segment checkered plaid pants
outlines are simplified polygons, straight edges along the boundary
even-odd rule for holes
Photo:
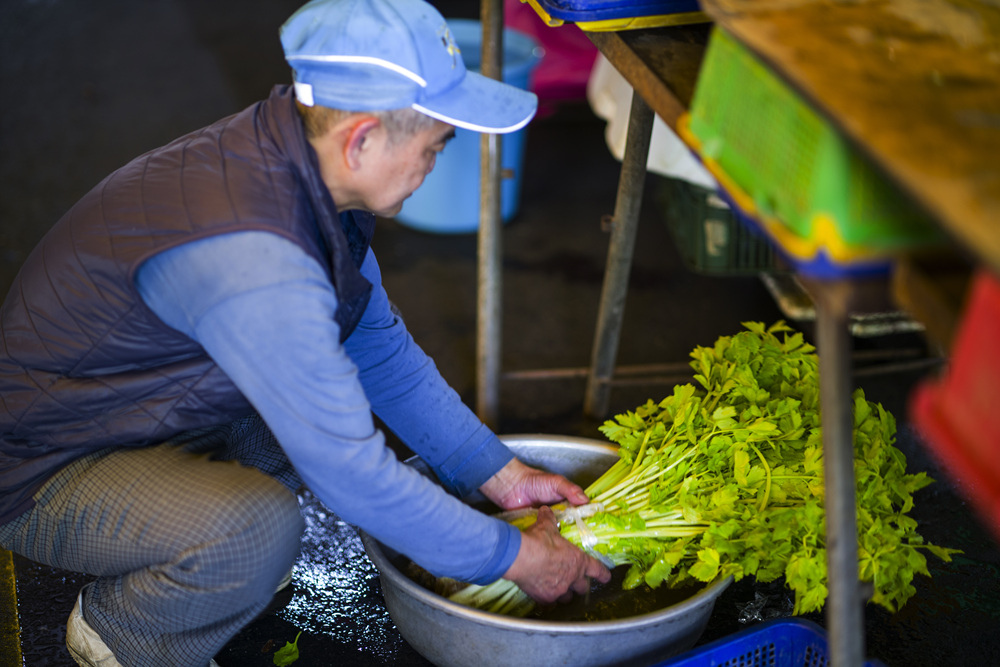
[[[43,564],[97,576],[84,593],[84,617],[108,645],[123,666],[205,666],[227,641],[266,607],[283,575],[290,569],[298,553],[303,524],[294,492],[300,481],[269,430],[256,415],[225,427],[189,433],[157,446],[106,450],[77,461],[59,472],[35,495],[36,507],[14,521],[0,526],[0,545]]]

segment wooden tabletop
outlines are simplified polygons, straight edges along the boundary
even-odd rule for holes
[[[978,260],[1000,275],[1000,4],[988,0],[703,0],[703,10],[769,65],[933,217]],[[679,101],[687,93],[677,89]]]
[[[670,127],[675,128],[678,119],[689,107],[710,31],[710,23],[616,32],[586,32],[591,40],[647,103]]]

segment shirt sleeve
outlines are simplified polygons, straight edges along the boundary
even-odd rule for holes
[[[339,517],[359,527],[433,573],[476,583],[494,581],[511,565],[521,544],[518,529],[475,511],[396,458],[373,423],[371,408],[377,404],[380,416],[457,489],[469,485],[504,458],[482,426],[466,416],[463,435],[447,437],[448,426],[425,424],[445,418],[443,412],[427,408],[414,394],[429,386],[433,401],[450,402],[439,375],[391,312],[372,256],[367,257],[365,272],[374,285],[372,300],[360,325],[344,346],[339,343],[335,293],[320,265],[292,242],[268,232],[243,232],[202,239],[161,253],[146,261],[136,275],[137,287],[145,302],[165,323],[198,341],[265,420],[307,486]]]
[[[344,344],[360,370],[360,378],[376,415],[433,469],[445,486],[462,496],[474,491],[514,457],[489,428],[485,426],[441,376],[433,362],[413,340],[398,313],[394,311],[382,286],[380,273],[373,253],[369,252],[361,272],[375,286],[368,307],[356,330]]]

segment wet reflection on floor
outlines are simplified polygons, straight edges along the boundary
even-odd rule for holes
[[[332,514],[310,492],[302,492],[299,498],[306,527],[302,543],[302,551],[293,571],[294,596],[276,615],[308,634],[326,636],[338,643],[355,647],[359,653],[368,654],[384,663],[391,662],[409,649],[399,635],[384,605],[378,583],[378,572],[366,555],[356,529]]]

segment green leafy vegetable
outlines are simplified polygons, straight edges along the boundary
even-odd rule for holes
[[[719,338],[712,347],[697,347],[691,354],[697,386],[682,384],[658,404],[652,401],[606,422],[600,430],[619,447],[619,460],[586,490],[592,502],[590,515],[583,518],[568,510],[560,524],[563,536],[615,565],[630,565],[624,586],[674,586],[732,576],[736,581],[749,575],[765,583],[783,576],[795,595],[795,614],[819,610],[827,597],[825,515],[818,371],[815,349],[781,321],[771,326],[749,321],[741,333]],[[854,439],[860,579],[874,584],[873,601],[894,612],[914,594],[913,575],[928,575],[923,549],[948,562],[953,550],[925,544],[908,513],[913,507],[912,494],[933,481],[924,473],[907,474],[905,456],[894,445],[896,423],[891,414],[854,391]],[[507,589],[515,586],[508,581],[500,589],[509,600],[517,597]],[[475,592],[466,590],[463,598],[473,599]]]
[[[277,651],[273,657],[273,664],[279,667],[286,667],[299,659],[299,651],[297,643],[302,632],[300,630],[293,643],[286,642],[286,645]]]

